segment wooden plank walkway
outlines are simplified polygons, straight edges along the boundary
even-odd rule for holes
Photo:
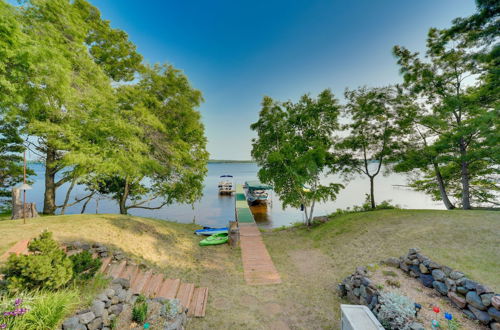
[[[0,257],[0,261],[6,261],[11,254],[17,254],[15,255],[24,254],[28,254],[28,246],[30,239],[24,239],[18,242],[3,254]]]
[[[239,225],[240,237],[240,242],[245,280],[248,285],[258,285],[277,284],[281,283],[281,278],[275,267],[264,243],[260,232],[256,224],[240,223]]]
[[[208,298],[208,288],[195,288],[194,283],[184,283],[179,279],[170,279],[166,278],[161,274],[155,273],[151,270],[140,270],[138,266],[134,265],[129,265],[124,261],[117,263],[112,263],[110,258],[104,258],[100,271],[105,274],[113,278],[125,278],[131,281],[131,289],[134,294],[142,294],[150,298],[157,298],[178,299],[183,306],[188,309],[188,316],[200,317],[204,317]]]

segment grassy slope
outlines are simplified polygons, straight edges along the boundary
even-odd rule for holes
[[[279,328],[285,324],[293,328],[338,328],[339,300],[334,292],[336,284],[359,265],[374,263],[391,256],[399,256],[411,247],[417,246],[436,261],[464,271],[468,276],[491,286],[498,292],[500,288],[500,278],[494,274],[494,269],[500,269],[500,213],[487,211],[436,211],[389,210],[346,215],[310,230],[297,228],[265,233],[264,238],[273,259],[283,279],[282,285],[252,287],[244,284],[239,250],[223,246],[200,248],[197,244],[199,238],[192,234],[193,226],[148,219],[115,215],[80,215],[48,217],[30,221],[26,226],[18,221],[0,221],[0,254],[20,239],[35,235],[46,228],[54,232],[56,238],[62,240],[82,240],[103,242],[121,249],[133,256],[139,256],[163,269],[169,277],[178,277],[209,288],[209,302],[206,318],[190,320],[190,328],[204,329],[223,328],[249,328],[254,329]]]

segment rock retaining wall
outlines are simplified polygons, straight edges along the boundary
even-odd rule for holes
[[[419,248],[411,248],[407,254],[398,258],[388,258],[384,263],[401,269],[408,274],[421,282],[426,287],[432,288],[444,296],[448,297],[454,305],[459,309],[468,317],[490,327],[491,329],[500,330],[500,294],[494,292],[486,286],[478,283],[469,279],[461,272],[435,262],[426,256],[420,253]]]
[[[130,280],[122,278],[113,279],[109,287],[98,295],[96,297],[89,308],[79,311],[73,316],[65,320],[60,328],[64,330],[106,330],[127,328],[128,329],[140,329],[144,328],[140,324],[135,328],[130,327],[131,319],[131,311],[138,295],[134,295],[130,289]],[[150,328],[168,330],[183,330],[187,322],[187,310],[182,307],[178,299],[172,299],[156,298],[146,300],[148,307],[148,314],[147,321],[153,326]],[[124,260],[131,261],[122,251],[110,249],[104,245],[96,243],[92,244],[77,241],[65,243],[68,255],[80,252],[84,250],[97,255],[101,258],[112,257],[112,261],[118,262]],[[145,268],[146,265],[139,265]]]

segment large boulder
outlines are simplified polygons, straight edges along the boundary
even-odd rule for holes
[[[437,281],[439,281],[443,282],[446,276],[444,272],[442,270],[438,269],[434,269],[433,271],[432,269],[432,274],[433,278]]]
[[[433,279],[432,275],[426,274],[421,274],[420,276],[420,280],[424,286],[428,287],[429,288],[433,288],[433,284],[432,284],[434,281],[434,277]]]
[[[467,303],[465,298],[455,293],[456,292],[448,292],[448,296],[452,302],[462,309],[466,307]]]
[[[458,271],[452,271],[449,276],[452,280],[457,280],[465,276],[464,275],[464,274]]]
[[[493,307],[490,307],[487,312],[495,321],[500,322],[500,311],[497,309]]]
[[[480,320],[480,322],[485,325],[489,324],[492,319],[492,318],[487,312],[477,309],[470,305],[469,304],[468,308],[475,316],[479,322]]]
[[[491,303],[496,309],[500,310],[500,295],[496,295],[491,298]]]
[[[79,319],[80,319],[80,323],[84,324],[88,324],[89,323],[93,320],[95,319],[95,315],[92,311],[88,312],[78,315]]]
[[[481,299],[478,294],[474,291],[469,291],[466,296],[466,300],[468,304],[479,310],[484,311],[486,310],[486,306],[483,304]]]
[[[448,291],[448,287],[443,282],[435,281],[432,283],[434,288],[440,293],[443,295],[447,295]]]
[[[101,301],[97,300],[95,301],[94,301],[91,307],[91,311],[93,312],[96,317],[98,317],[102,316],[105,309],[105,303]]]

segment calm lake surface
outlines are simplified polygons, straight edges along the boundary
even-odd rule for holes
[[[194,205],[176,204],[167,206],[159,210],[132,209],[130,213],[137,216],[156,218],[185,223],[195,223],[207,226],[226,226],[229,220],[234,220],[234,196],[219,196],[217,187],[220,174],[232,174],[236,184],[242,184],[246,181],[257,179],[258,166],[253,163],[209,163],[208,168],[208,174],[205,180],[204,197]],[[428,196],[405,187],[407,181],[405,175],[393,174],[386,176],[380,175],[376,178],[375,187],[375,193],[376,201],[391,200],[392,204],[397,204],[404,208],[421,209],[444,209],[442,203],[433,201]],[[272,199],[268,206],[253,207],[254,216],[259,225],[270,228],[284,226],[303,221],[303,214],[299,209],[286,208],[284,211],[277,196],[271,192]],[[315,206],[315,215],[325,215],[331,213],[339,208],[343,209],[355,205],[360,205],[364,202],[365,194],[369,192],[369,181],[362,177],[357,177],[346,184],[346,188],[339,193],[337,200]],[[43,208],[44,176],[44,164],[33,163],[28,166],[35,171],[36,175],[31,178],[34,182],[33,190],[27,191],[27,201],[35,201],[39,211]],[[86,213],[118,213],[119,209],[117,203],[109,198],[101,198],[92,200],[87,206]],[[75,198],[80,198],[86,195],[83,185],[74,188],[70,200],[70,204]],[[58,189],[57,204],[62,204],[69,183]],[[67,209],[66,214],[80,213],[83,202]],[[332,176],[325,178],[325,182],[343,182],[340,178]],[[155,202],[148,205],[155,206]]]

